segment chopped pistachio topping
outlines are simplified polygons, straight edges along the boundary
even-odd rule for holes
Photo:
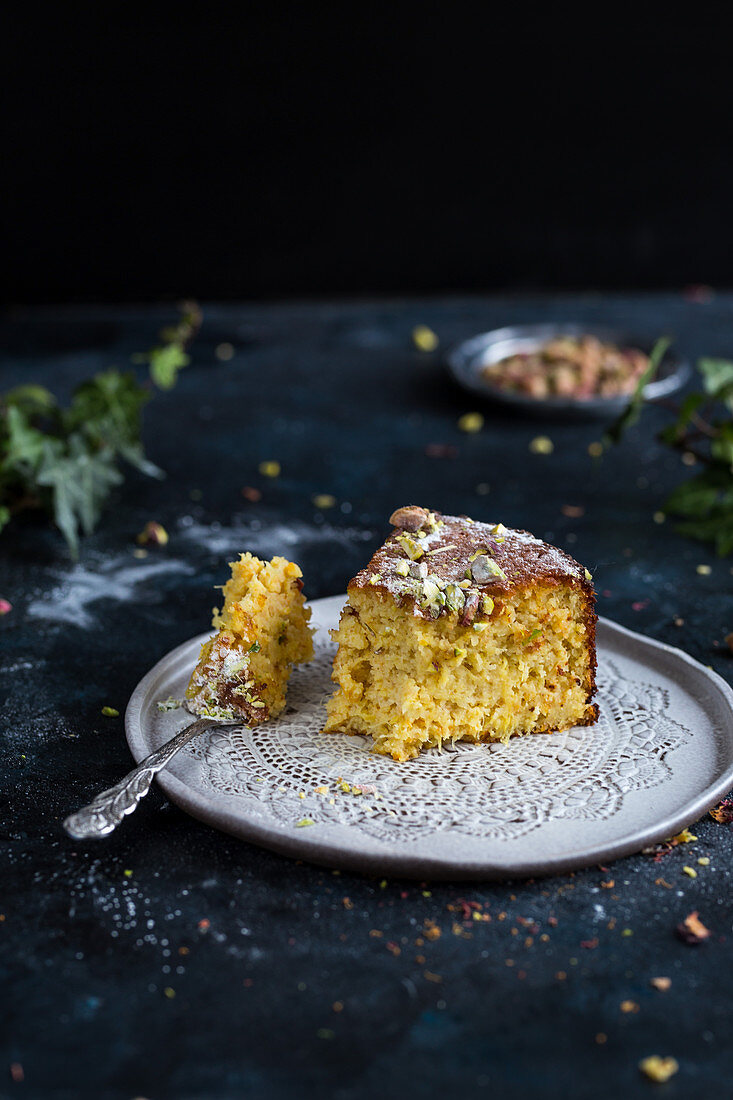
[[[410,568],[407,562],[403,561],[398,561],[394,569],[395,573],[400,576],[405,577],[409,575]]]
[[[473,630],[478,633],[483,632],[487,628],[488,624],[484,622],[473,623]]]
[[[486,583],[495,578],[502,580],[506,580],[506,574],[497,563],[486,554],[480,554],[473,562],[471,568],[471,577],[478,583]]]
[[[427,565],[423,560],[419,562],[410,562],[408,566],[408,576],[417,580],[424,580],[428,576]]]
[[[465,604],[465,595],[463,590],[458,584],[450,583],[445,587],[445,600],[447,608],[451,611],[459,612],[462,611]]]
[[[438,347],[439,341],[438,337],[434,331],[423,323],[414,327],[412,331],[412,339],[415,346],[418,350],[425,352],[432,352]]]
[[[467,654],[467,650],[457,646],[454,649],[454,656],[457,658],[464,658]]]
[[[445,582],[441,582],[439,578],[433,577],[422,580],[420,587],[420,593],[418,597],[419,606],[425,610],[429,610],[432,617],[437,617],[446,605],[446,596],[441,586]]]
[[[491,580],[496,574],[496,570],[499,568],[487,554],[479,554],[473,561],[471,567],[471,574],[473,579],[478,583],[485,583]]]
[[[259,641],[255,640],[250,647],[248,652],[252,653],[252,652],[256,653],[260,651],[261,647]]]
[[[276,460],[268,460],[260,463],[258,468],[261,475],[271,478],[277,478],[281,472],[281,464]]]
[[[412,538],[406,534],[402,534],[397,536],[396,540],[402,547],[407,555],[411,560],[415,561],[422,557],[424,552],[422,547]]]
[[[584,572],[585,578],[587,582],[591,582],[592,580],[592,575],[589,570],[585,567]]]
[[[508,529],[501,523],[499,523],[494,526],[493,531],[494,536],[501,537],[505,537],[508,533]]]
[[[529,635],[522,639],[522,644],[524,645],[528,644],[534,640],[541,635],[541,628],[534,628]]]
[[[373,586],[379,584],[382,579],[381,573],[374,573],[376,574],[371,574],[369,580],[369,584]]]
[[[482,609],[484,613],[489,614],[493,612],[495,604],[493,598],[485,594],[482,598]]]
[[[460,430],[467,433],[475,433],[480,432],[484,424],[484,416],[476,411],[471,413],[467,413],[460,417],[457,425]]]

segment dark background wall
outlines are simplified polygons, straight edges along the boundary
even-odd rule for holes
[[[3,298],[7,301],[146,299],[188,294],[218,298],[467,289],[659,287],[733,283],[730,124],[733,96],[727,32],[710,18],[687,14],[684,24],[667,13],[586,6],[583,17],[553,5],[501,7],[271,4],[200,4],[191,9],[111,2],[80,14],[60,5],[16,10],[6,25],[3,66],[8,94],[4,113]]]

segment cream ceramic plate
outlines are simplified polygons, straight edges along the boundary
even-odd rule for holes
[[[184,749],[157,779],[169,797],[189,813],[222,830],[275,851],[333,867],[423,878],[492,878],[544,874],[611,860],[666,838],[701,815],[733,787],[733,690],[719,677],[683,653],[601,619],[598,626],[598,672],[600,719],[596,726],[512,740],[508,745],[475,746],[464,744],[402,764],[371,752],[368,738],[321,734],[334,648],[327,631],[337,623],[343,596],[313,602],[315,661],[293,672],[285,715],[254,730],[230,725],[210,732]],[[182,696],[204,636],[187,641],[158,662],[135,689],[126,713],[127,739],[137,762],[191,720],[183,710],[159,712],[156,701]]]

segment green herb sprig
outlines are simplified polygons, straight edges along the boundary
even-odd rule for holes
[[[677,530],[688,537],[712,543],[720,557],[733,553],[733,361],[703,358],[696,363],[702,388],[689,394],[678,407],[665,402],[675,419],[657,434],[661,442],[694,458],[704,468],[675,489],[662,507],[664,511],[679,519]],[[650,381],[670,342],[665,340],[657,343],[650,359],[655,368],[640,379],[628,408],[606,433],[605,443],[618,443],[627,428],[638,421],[645,403],[643,388]]]
[[[68,406],[63,408],[47,388],[34,384],[22,385],[0,395],[0,532],[16,514],[28,510],[41,510],[48,514],[64,536],[73,559],[78,557],[80,535],[93,532],[112,489],[125,480],[120,465],[125,462],[148,476],[162,478],[164,472],[146,457],[141,439],[142,409],[152,396],[151,383],[162,390],[173,388],[179,371],[190,362],[185,349],[200,327],[201,313],[196,303],[183,303],[178,323],[160,333],[160,344],[132,360],[148,364],[149,383],[140,383],[134,371],[105,370],[78,385]]]

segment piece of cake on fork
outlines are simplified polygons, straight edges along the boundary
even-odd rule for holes
[[[312,635],[308,624],[311,612],[305,605],[300,567],[278,556],[267,563],[245,552],[238,561],[230,563],[231,576],[223,588],[224,602],[222,609],[214,611],[213,624],[218,632],[204,644],[186,692],[186,708],[199,716],[229,720],[238,719],[248,725],[259,724],[278,715],[284,707],[287,684],[293,664],[309,661],[313,655]]]
[[[590,573],[566,554],[526,532],[407,505],[392,514],[393,533],[348,586],[348,600],[333,638],[339,643],[332,676],[338,687],[327,706],[326,732],[364,734],[373,738],[375,751],[405,761],[427,748],[461,740],[473,742],[507,741],[514,735],[549,732],[595,723],[595,602]]]

